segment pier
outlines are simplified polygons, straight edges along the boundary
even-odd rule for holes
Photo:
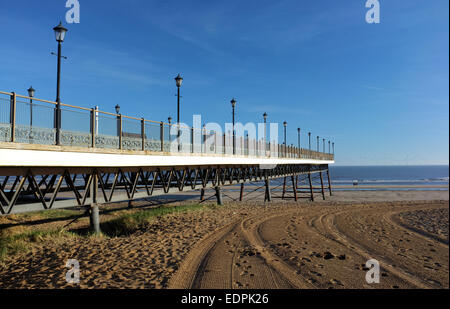
[[[314,201],[315,193],[320,193],[321,198],[325,199],[325,190],[332,194],[328,165],[334,163],[334,147],[326,152],[325,139],[321,148],[317,138],[317,150],[306,149],[268,141],[266,136],[254,138],[193,128],[101,111],[96,108],[86,108],[0,91],[0,214],[4,215],[61,208],[84,207],[90,211],[94,228],[98,229],[98,204],[125,201],[184,191],[201,190],[202,198],[206,189],[214,189],[218,204],[222,204],[222,187],[240,184],[242,201],[245,184],[252,182],[263,182],[265,201],[270,202],[274,197],[271,192],[271,179],[283,178],[282,198],[292,197],[296,200],[304,196]],[[179,143],[173,136],[174,128],[188,137]]]

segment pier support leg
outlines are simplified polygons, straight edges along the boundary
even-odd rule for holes
[[[329,192],[331,197],[333,195],[332,192],[331,182],[330,177],[329,169],[327,169],[328,186]]]
[[[243,199],[244,187],[244,183],[242,183],[240,189],[240,194],[239,201],[242,201]]]
[[[270,187],[270,182],[268,178],[266,178],[265,181],[265,201],[271,202],[272,201]]]
[[[323,200],[325,200],[325,194],[324,185],[322,171],[318,172],[320,173],[321,187],[321,189]]]
[[[205,194],[205,190],[206,189],[202,188],[200,194],[200,201],[204,201]]]
[[[310,188],[311,201],[314,201],[314,196],[312,183],[311,174],[309,171],[308,176],[308,177]]]
[[[100,223],[99,208],[97,202],[98,180],[98,175],[96,171],[93,171],[91,184],[90,193],[92,197],[92,202],[90,206],[90,226],[92,231],[96,234],[100,234],[101,230],[100,229]]]
[[[90,205],[90,226],[92,231],[96,233],[94,234],[100,234],[101,230],[100,229],[100,224],[99,209],[98,204],[94,203]]]
[[[129,209],[133,208],[133,202],[134,201],[130,200],[128,202],[128,207]]]
[[[286,191],[286,177],[284,177],[283,186],[282,195],[282,199],[284,199]]]
[[[219,206],[223,205],[222,196],[221,190],[219,186],[218,186],[215,188],[216,192],[217,203]]]
[[[298,201],[297,188],[296,176],[293,174],[291,177],[292,185],[294,196],[294,200],[297,201]]]

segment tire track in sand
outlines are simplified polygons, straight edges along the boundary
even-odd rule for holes
[[[268,250],[258,234],[258,228],[262,223],[275,217],[286,216],[285,213],[272,215],[258,215],[236,221],[211,234],[195,246],[181,266],[179,270],[172,278],[169,283],[169,288],[205,288],[212,289],[249,288],[259,289],[302,288],[309,288],[313,287],[290,267],[279,258]]]
[[[395,223],[391,218],[395,214],[407,211],[430,208],[417,205],[410,205],[394,209],[371,209],[364,209],[354,212],[349,211],[334,215],[325,217],[327,229],[340,241],[353,247],[361,254],[369,258],[375,258],[380,262],[380,266],[409,283],[419,288],[434,288],[448,286],[448,279],[435,275],[441,273],[427,271],[427,265],[421,262],[424,261],[428,262],[432,259],[428,250],[429,245],[435,253],[434,258],[444,257],[439,266],[445,265],[445,260],[448,261],[448,248],[435,240],[419,235],[404,227]],[[359,229],[354,229],[355,224],[367,226],[365,233],[354,233]]]

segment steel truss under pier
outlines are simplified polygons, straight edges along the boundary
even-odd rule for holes
[[[90,207],[94,204],[99,204],[131,200],[170,193],[210,188],[216,189],[219,204],[221,204],[221,196],[220,187],[230,185],[243,184],[247,182],[261,181],[265,183],[266,200],[271,201],[270,180],[281,177],[294,179],[296,189],[299,177],[308,177],[311,181],[314,175],[320,175],[324,172],[328,172],[328,164],[281,164],[272,169],[263,169],[258,165],[204,166],[169,167],[141,167],[71,168],[47,167],[0,168],[0,175],[4,176],[0,184],[0,211],[2,215],[60,208],[79,207]],[[286,192],[286,180],[283,191]],[[311,189],[311,200],[314,193]]]

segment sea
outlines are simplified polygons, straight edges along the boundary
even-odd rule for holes
[[[393,190],[397,191],[412,190],[446,191],[449,190],[449,166],[336,166],[330,165],[330,174],[332,185],[334,191],[389,191]],[[279,186],[283,183],[283,178],[271,180],[272,185],[276,186],[275,191],[279,190]],[[264,183],[259,181],[248,184],[251,186],[262,186]],[[8,182],[11,186],[15,177],[11,177]],[[0,176],[0,185],[2,185],[5,177]],[[81,186],[83,183],[80,176],[77,180]],[[327,181],[326,174],[323,181]],[[41,178],[37,176],[38,182]],[[318,181],[317,177],[314,181]]]
[[[350,188],[334,189],[337,190],[391,190],[393,186],[401,185],[403,188],[395,188],[395,190],[448,190],[449,180],[449,165],[437,165],[435,166],[330,166],[330,175],[333,186],[351,186]],[[417,188],[417,186],[446,186],[446,188],[439,188],[435,187],[431,188]],[[379,186],[376,188],[365,188],[365,186]]]

